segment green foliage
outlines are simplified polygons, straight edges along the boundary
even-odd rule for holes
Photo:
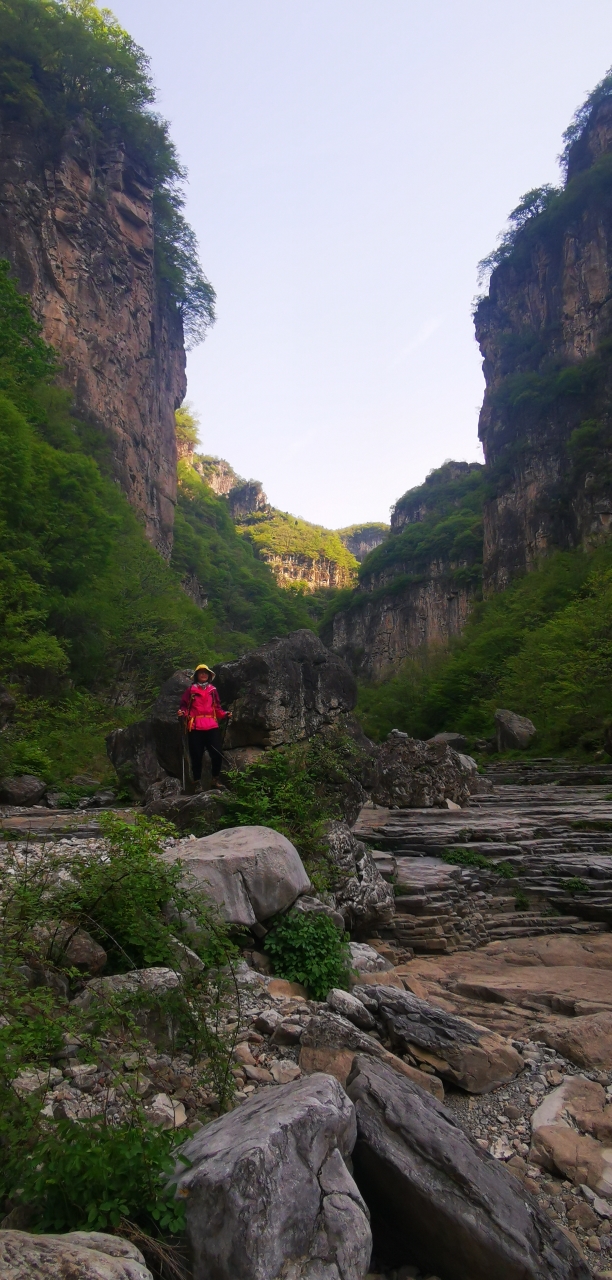
[[[343,571],[347,581],[352,579],[357,569],[357,561],[341,540],[339,534],[284,512],[273,510],[265,512],[258,512],[246,517],[238,527],[263,555],[288,554],[306,557],[313,560],[329,559]]]
[[[537,752],[574,749],[587,731],[601,738],[605,722],[612,716],[612,545],[608,543],[595,551],[556,553],[505,591],[476,606],[461,638],[448,650],[428,651],[405,663],[401,673],[383,684],[362,686],[357,707],[365,732],[379,741],[394,727],[425,739],[442,730],[454,730],[478,737],[492,734],[494,708],[505,705],[532,718],[538,729]]]
[[[519,912],[524,912],[529,910],[530,905],[528,896],[522,890],[516,890],[514,895],[515,899],[515,910]]]
[[[200,424],[197,416],[190,405],[186,402],[175,411],[175,429],[178,449],[182,452],[192,452],[199,441],[198,429]]]
[[[580,142],[594,113],[602,102],[612,96],[612,68],[590,93],[583,104],[577,109],[571,122],[563,136],[565,147],[560,160],[567,169],[570,153],[575,144]]]
[[[562,881],[562,887],[572,896],[579,894],[587,893],[589,890],[589,886],[582,878],[575,876]]]
[[[118,24],[108,9],[101,10],[90,0],[0,0],[0,99],[4,123],[16,121],[34,131],[45,158],[54,161],[66,130],[75,125],[88,146],[124,143],[131,161],[144,168],[154,187],[155,257],[158,277],[181,314],[190,344],[199,341],[214,318],[215,293],[199,268],[195,236],[183,217],[181,183],[184,176],[167,125],[151,108],[155,97],[146,54]]]
[[[405,522],[399,532],[391,532],[383,542],[365,557],[358,570],[359,586],[355,591],[342,590],[332,598],[319,625],[323,634],[337,612],[354,612],[367,603],[369,607],[375,599],[402,593],[413,584],[420,582],[431,572],[432,562],[442,565],[446,580],[456,586],[466,586],[478,591],[482,569],[482,510],[487,491],[483,467],[475,464],[461,464],[462,470],[458,474],[458,464],[450,462],[433,471],[422,485],[410,490],[396,503],[396,517],[404,516]]]
[[[135,1221],[154,1234],[175,1235],[185,1230],[185,1204],[174,1199],[173,1188],[166,1190],[165,1183],[174,1171],[176,1160],[173,1150],[177,1139],[172,1132],[161,1131],[141,1119],[128,1124],[105,1125],[91,1121],[80,1122],[60,1121],[38,1141],[34,1151],[26,1157],[20,1174],[22,1202],[37,1207],[37,1226],[39,1230],[59,1233],[80,1230],[103,1232],[119,1228],[124,1220]]]
[[[347,989],[350,975],[350,956],[348,936],[339,932],[329,917],[321,914],[296,912],[281,918],[265,937],[264,948],[271,959],[276,974],[283,978],[304,985],[313,999],[324,1000],[331,988]]]
[[[334,869],[326,859],[325,827],[327,822],[340,817],[342,792],[359,769],[361,753],[350,738],[339,732],[326,741],[316,737],[309,742],[269,752],[247,769],[230,775],[231,791],[224,801],[224,812],[221,820],[215,820],[215,829],[245,825],[265,825],[281,832],[297,847],[317,892],[333,888]]]
[[[508,217],[509,226],[499,237],[498,247],[480,262],[478,266],[480,280],[487,276],[493,269],[512,254],[520,234],[523,229],[531,219],[535,218],[544,213],[560,190],[548,183],[539,188],[532,189],[523,195],[519,203]]]
[[[301,627],[310,627],[312,623],[300,593],[278,589],[270,569],[256,558],[248,541],[240,537],[232,521],[225,501],[215,495],[196,470],[184,458],[179,464],[179,494],[176,514],[174,545],[171,564],[182,580],[196,580],[202,592],[210,598],[218,626],[224,630],[224,657],[231,657],[258,643]],[[212,659],[219,653],[219,640],[209,645],[208,651]]]
[[[195,1079],[215,1088],[222,1109],[228,1106],[232,1091],[232,1042],[221,1032],[232,983],[233,947],[222,919],[197,891],[179,888],[180,868],[159,861],[166,824],[140,818],[133,826],[108,819],[109,855],[87,855],[82,849],[60,854],[55,846],[5,851],[0,869],[0,999],[3,1013],[0,1035],[0,1199],[32,1206],[38,1230],[115,1229],[127,1218],[146,1233],[166,1236],[182,1229],[183,1212],[165,1190],[175,1136],[152,1127],[143,1112],[136,1083],[147,1070],[147,1018],[153,1017],[174,1037],[168,1048],[188,1054],[194,1066]],[[105,1114],[81,1122],[55,1121],[41,1112],[51,1062],[65,1053],[67,1043],[79,1045],[82,1062],[105,1061],[124,1104],[124,1117],[116,1125]],[[102,991],[87,1011],[69,1003],[62,992],[80,990],[84,979],[67,961],[66,950],[76,930],[85,927],[108,951],[110,971],[123,971],[128,962],[163,963],[181,972],[181,983],[167,994]],[[23,1068],[41,1071],[41,1090],[25,1096],[13,1084]],[[189,964],[189,955],[179,945],[185,909],[197,933],[188,937],[204,964]],[[55,979],[50,985],[28,987],[26,966],[43,967]],[[121,1064],[126,1055],[135,1073],[133,1088]],[[168,894],[174,919],[167,920]]]
[[[505,879],[515,878],[517,872],[509,863],[503,862],[493,863],[491,858],[468,848],[449,847],[442,854],[442,860],[449,864],[486,870]]]

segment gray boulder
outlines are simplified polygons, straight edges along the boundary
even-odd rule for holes
[[[270,747],[292,743],[310,737],[324,725],[332,724],[355,706],[357,691],[355,679],[344,661],[325,647],[313,632],[303,629],[273,641],[233,662],[221,664],[217,667],[215,683],[223,705],[232,708],[233,719],[226,736],[227,748],[255,746]]]
[[[372,1248],[367,1209],[344,1162],[353,1149],[356,1134],[354,1109],[340,1085],[330,1076],[318,1074],[271,1090],[264,1090],[235,1110],[206,1126],[180,1149],[191,1165],[186,1171],[179,1164],[174,1178],[178,1194],[186,1204],[187,1230],[192,1253],[194,1280],[329,1280],[363,1280],[367,1272]]]
[[[507,709],[497,709],[495,715],[497,750],[501,751],[513,749],[524,750],[528,748],[537,731],[535,726],[530,719],[518,715]]]
[[[196,821],[204,820],[210,827],[218,826],[220,818],[224,811],[224,794],[220,791],[204,791],[194,795],[181,794],[179,790],[171,790],[170,783],[177,783],[172,779],[164,783],[158,784],[147,791],[147,801],[143,809],[147,816],[160,816],[171,822],[181,831],[189,831]],[[157,785],[165,794],[155,796]]]
[[[19,1230],[0,1230],[0,1274],[8,1280],[153,1280],[142,1255],[135,1245],[117,1236],[98,1232],[77,1231],[60,1235],[41,1235]]]
[[[353,835],[345,822],[331,822],[327,828],[327,855],[333,869],[335,906],[342,916],[346,926],[352,933],[370,933],[372,929],[390,922],[394,912],[394,897],[391,887],[383,878],[366,846]]]
[[[371,798],[377,805],[416,808],[446,807],[447,799],[461,806],[465,805],[471,793],[472,772],[462,765],[459,754],[444,742],[420,741],[394,729],[379,749]]]
[[[42,780],[31,775],[20,775],[22,776],[5,778],[0,780],[0,802],[7,804],[19,806],[28,806],[38,803],[44,795],[47,789],[47,784]]]
[[[415,1062],[432,1066],[441,1078],[472,1093],[485,1093],[514,1078],[524,1067],[523,1059],[508,1041],[495,1033],[428,1003],[406,991],[384,985],[353,987],[353,995],[365,1000],[371,1010],[374,999],[377,1006],[377,1021],[398,1055],[410,1055]]]
[[[162,686],[159,694],[147,718],[122,729],[113,730],[106,738],[107,753],[122,783],[138,796],[144,795],[153,784],[162,782],[170,776],[182,780],[184,755],[183,731],[177,717],[181,696],[192,680],[193,671],[184,669],[174,673]]]
[[[458,752],[466,751],[468,747],[468,740],[461,733],[453,732],[442,732],[433,736],[428,741],[432,743],[441,743],[449,746]]]
[[[261,826],[246,826],[227,829],[197,840],[185,841],[166,851],[161,857],[168,862],[180,861],[185,871],[185,886],[201,890],[215,902],[228,922],[249,927],[265,921],[291,906],[299,896],[310,889],[310,881],[296,849],[286,837],[270,828]]]
[[[356,1107],[358,1136],[353,1155],[354,1177],[371,1211],[375,1248],[388,1269],[415,1262],[427,1274],[433,1271],[443,1280],[491,1280],[495,1275],[506,1280],[589,1280],[590,1272],[579,1251],[538,1206],[536,1201],[501,1163],[484,1153],[441,1103],[408,1080],[371,1058],[358,1057],[346,1088]]]
[[[352,942],[349,944],[351,959],[351,967],[359,972],[371,973],[389,971],[393,966],[390,961],[381,956],[373,947],[364,943]]]

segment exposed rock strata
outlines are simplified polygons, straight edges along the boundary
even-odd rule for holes
[[[485,506],[484,583],[489,590],[503,589],[514,575],[536,566],[541,557],[555,549],[594,545],[608,533],[612,519],[612,489],[609,446],[599,440],[597,467],[586,461],[584,467],[570,445],[571,433],[586,420],[595,425],[608,424],[611,384],[607,353],[602,347],[612,333],[612,211],[609,173],[602,167],[612,148],[612,105],[609,98],[596,104],[584,133],[570,151],[565,207],[558,206],[554,222],[545,212],[532,219],[518,240],[516,250],[492,272],[488,294],[478,306],[475,318],[477,339],[483,356],[486,391],[478,429],[497,494]],[[588,172],[599,165],[597,182]],[[565,369],[565,382],[557,377]],[[601,359],[591,363],[599,350]]]
[[[91,145],[75,128],[66,135],[54,164],[46,160],[35,137],[14,126],[0,132],[0,256],[8,257],[22,289],[29,293],[46,340],[58,351],[62,364],[62,379],[75,396],[76,412],[107,432],[115,474],[130,501],[144,519],[148,537],[166,557],[170,554],[176,495],[176,453],[174,411],[185,395],[185,357],[181,318],[157,285],[154,265],[153,192],[149,176],[119,147]]]

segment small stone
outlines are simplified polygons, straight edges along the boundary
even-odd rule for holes
[[[305,987],[300,984],[281,979],[272,979],[268,984],[267,988],[269,995],[276,997],[300,996],[306,1000],[308,994]]]
[[[259,1014],[254,1023],[255,1030],[267,1036],[271,1036],[276,1026],[282,1017],[276,1009],[264,1010]]]
[[[586,1230],[594,1228],[598,1224],[598,1219],[596,1214],[589,1204],[583,1200],[579,1200],[568,1212],[568,1222],[573,1226]]]
[[[599,1239],[596,1235],[590,1235],[587,1240],[587,1247],[593,1252],[597,1253],[601,1252],[602,1247],[601,1243]]]
[[[298,1044],[301,1039],[303,1032],[303,1027],[300,1023],[289,1020],[283,1020],[277,1024],[271,1037],[273,1045],[279,1045],[290,1046]]]
[[[523,1114],[520,1108],[512,1104],[506,1105],[506,1114],[510,1120],[520,1120]]]
[[[250,1049],[248,1044],[243,1042],[236,1045],[234,1049],[234,1056],[237,1062],[254,1066],[256,1065],[256,1061]]]
[[[302,1075],[301,1070],[297,1064],[287,1059],[288,1060],[276,1060],[271,1063],[270,1069],[272,1077],[277,1084],[282,1085],[289,1083]]]
[[[273,1083],[273,1077],[271,1072],[261,1067],[245,1064],[244,1070],[246,1075],[249,1080],[259,1083]]]
[[[147,1118],[154,1124],[164,1129],[178,1128],[185,1124],[187,1119],[185,1108],[180,1100],[172,1099],[165,1093],[158,1093],[152,1100],[151,1104],[146,1110]]]

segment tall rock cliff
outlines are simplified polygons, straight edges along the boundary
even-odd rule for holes
[[[175,307],[168,305],[155,277],[152,186],[145,170],[133,162],[122,146],[93,145],[76,126],[68,131],[51,162],[33,130],[6,123],[0,126],[0,257],[8,258],[21,288],[31,295],[34,312],[42,324],[43,336],[57,351],[62,363],[62,380],[74,392],[76,412],[108,432],[115,476],[145,523],[148,537],[166,558],[170,554],[176,494],[176,449],[173,413],[184,397],[186,386],[182,323]]]
[[[511,216],[512,228],[496,255],[498,263],[492,273],[488,294],[480,303],[475,314],[476,333],[483,356],[486,390],[479,427],[489,474],[490,497],[484,507],[484,553],[483,578],[485,591],[503,589],[516,574],[531,569],[551,550],[593,546],[608,534],[612,518],[612,192],[612,85],[602,82],[568,131],[567,176],[563,190],[543,189],[529,193]]]
[[[324,630],[324,640],[349,663],[356,673],[372,680],[393,674],[405,659],[427,645],[442,645],[462,630],[479,587],[482,550],[481,511],[484,491],[483,468],[478,463],[450,462],[430,474],[424,484],[406,493],[392,509],[390,536],[366,557],[360,568],[358,589],[331,617]]]

